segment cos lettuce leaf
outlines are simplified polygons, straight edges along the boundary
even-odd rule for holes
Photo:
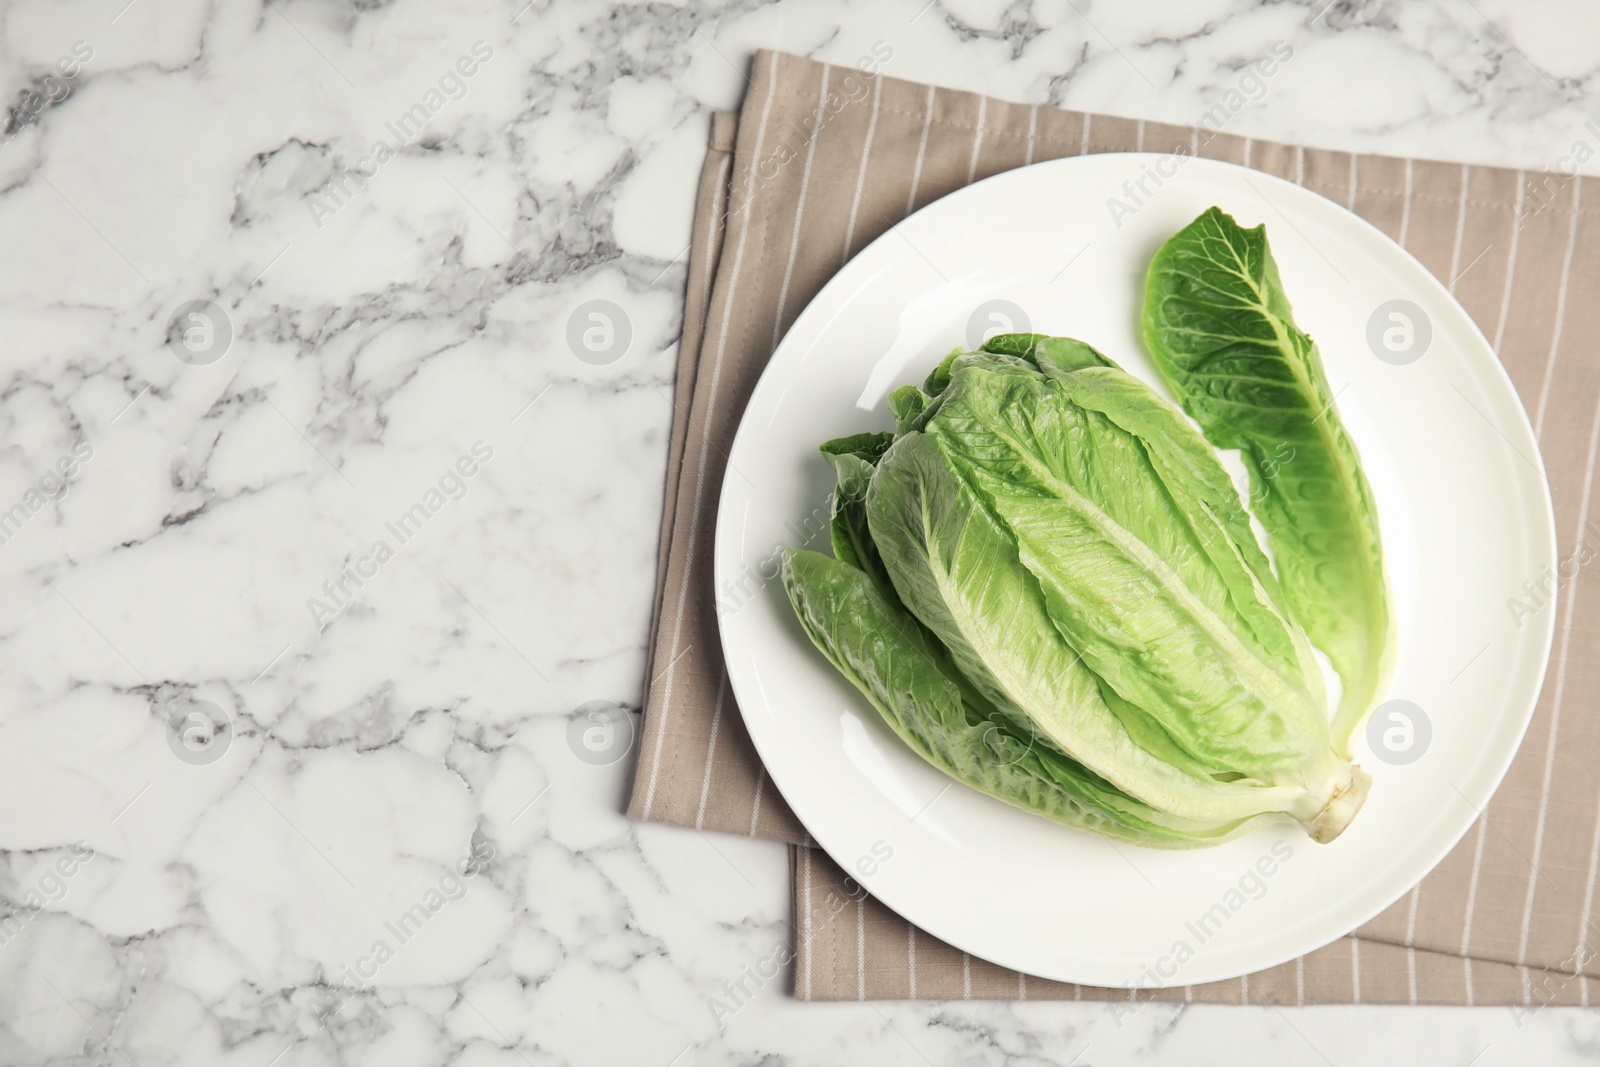
[[[1343,694],[1331,730],[1336,749],[1346,756],[1392,666],[1393,626],[1375,506],[1356,451],[1340,420],[1314,342],[1296,326],[1263,227],[1246,230],[1219,209],[1211,208],[1163,245],[1148,268],[1142,334],[1154,360],[1186,411],[1216,448],[1241,449],[1251,476],[1254,509],[1267,534],[1290,616],[1328,657],[1343,682]]]
[[[832,550],[837,559],[865,572],[887,589],[888,580],[875,545],[871,541],[865,513],[865,496],[878,460],[892,442],[894,435],[887,433],[863,433],[825,442],[819,450],[834,469],[837,477],[830,530]]]
[[[1207,766],[1264,778],[1295,768],[1327,746],[1320,680],[1303,676],[1290,627],[1264,599],[1235,553],[1208,551],[1195,526],[1219,540],[1215,522],[1202,512],[1184,514],[1140,438],[1076,399],[1133,380],[1118,369],[1099,367],[1049,378],[1033,368],[982,355],[965,359],[927,433],[938,440],[953,470],[970,484],[1014,540],[1021,561],[1037,582],[1053,623],[1090,669],[1124,699],[1150,713],[1183,749]]]
[[[966,389],[1003,390],[1007,380],[1041,380],[1028,362],[993,356],[957,361],[938,413],[925,430],[902,434],[881,460],[866,499],[870,530],[901,601],[948,650],[957,669],[985,699],[1020,728],[1036,732],[1091,771],[1145,804],[1186,819],[1216,823],[1277,811],[1295,816],[1320,838],[1337,833],[1359,802],[1360,782],[1327,748],[1326,723],[1309,710],[1307,694],[1237,643],[1164,563],[1162,578],[1151,580],[1152,552],[1084,506],[1084,498],[1040,473],[1076,458],[1060,454],[1070,440],[1019,442],[974,426]],[[1013,396],[1018,418],[1043,427],[1052,413],[1025,397]],[[1011,480],[1040,491],[1002,500],[999,495]],[[1170,692],[1137,676],[1142,672],[1177,682]],[[1170,744],[1187,754],[1182,764],[1162,757]],[[1228,710],[1235,701],[1249,701],[1250,716]],[[1124,722],[1117,709],[1141,712],[1138,722]],[[1162,731],[1161,745],[1142,737],[1150,728]],[[1117,554],[1139,555],[1137,566]],[[1101,684],[1115,691],[1109,704]],[[1149,477],[1131,467],[1126,476]]]
[[[804,630],[819,650],[867,697],[893,731],[922,758],[967,785],[1022,809],[1117,840],[1153,847],[1186,848],[1217,843],[1242,833],[1261,820],[1242,819],[1212,824],[1176,818],[1133,799],[984,705],[953,667],[944,648],[863,572],[845,563],[807,550],[787,554],[781,577]]]

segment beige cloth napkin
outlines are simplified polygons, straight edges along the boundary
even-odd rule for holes
[[[1563,586],[1549,677],[1523,748],[1484,816],[1422,885],[1349,937],[1270,971],[1227,982],[1150,992],[1081,988],[1024,976],[973,958],[921,932],[870,898],[817,849],[765,775],[728,690],[712,594],[711,555],[715,507],[730,445],[748,396],[787,325],[847,258],[915,209],[978,178],[1035,161],[1089,152],[1193,150],[1295,180],[1362,215],[1404,246],[1449,286],[1497,349],[1538,429],[1553,491],[1562,560],[1582,549],[1600,440],[1600,364],[1592,357],[1600,319],[1595,182],[1561,175],[1299,148],[1191,128],[1016,104],[763,51],[757,55],[741,115],[718,114],[702,180],[689,279],[663,527],[656,622],[632,817],[794,843],[796,994],[800,999],[1039,998],[1299,1003],[1589,1004],[1600,941],[1595,889],[1600,831],[1600,722],[1593,713],[1600,682],[1600,598],[1586,594],[1587,570]]]

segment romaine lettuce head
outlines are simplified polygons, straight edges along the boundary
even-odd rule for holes
[[[791,553],[784,570],[785,586],[808,635],[918,754],[967,784],[1035,812],[1121,840],[1165,847],[1190,847],[1224,840],[1263,819],[1293,818],[1321,841],[1341,832],[1365,796],[1367,777],[1332,749],[1321,673],[1225,472],[1205,440],[1170,405],[1088,345],[1066,338],[1009,334],[945,359],[921,388],[906,387],[891,398],[895,435],[861,435],[822,446],[841,477],[834,514],[834,561],[813,553]]]

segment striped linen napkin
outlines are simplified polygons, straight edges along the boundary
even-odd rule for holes
[[[1491,341],[1535,423],[1552,485],[1562,560],[1586,562],[1600,542],[1589,517],[1600,422],[1600,363],[1592,357],[1600,321],[1600,227],[1592,178],[1292,147],[1217,132],[1213,114],[1194,128],[1011,103],[763,50],[757,55],[741,114],[717,114],[701,182],[688,281],[640,759],[629,814],[635,818],[786,841],[794,846],[796,996],[801,999],[1047,998],[1293,1004],[1374,1002],[1514,1005],[1589,1004],[1591,979],[1600,977],[1595,888],[1600,835],[1600,732],[1600,598],[1584,595],[1587,570],[1563,579],[1550,673],[1523,748],[1489,807],[1455,850],[1412,892],[1349,937],[1271,970],[1220,983],[1140,992],[1063,985],[1000,968],[941,943],[874,901],[818,849],[765,776],[731,696],[721,656],[710,570],[715,511],[727,453],[749,394],[787,326],[849,257],[914,210],[977,179],[1040,160],[1101,151],[1185,151],[1242,164],[1303,184],[1371,221],[1444,280]]]

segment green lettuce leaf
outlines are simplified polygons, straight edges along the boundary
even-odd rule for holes
[[[831,440],[820,446],[820,451],[834,469],[837,477],[830,528],[831,547],[837,559],[869,574],[883,587],[888,588],[888,580],[876,547],[872,542],[866,519],[865,498],[877,461],[892,442],[893,434],[872,432]]]
[[[1251,497],[1276,562],[1288,611],[1338,672],[1344,689],[1331,732],[1336,749],[1346,756],[1391,668],[1394,651],[1393,624],[1376,511],[1356,450],[1340,421],[1315,345],[1295,322],[1262,226],[1246,230],[1219,209],[1211,208],[1162,246],[1148,268],[1142,334],[1154,360],[1184,408],[1215,447],[1241,450],[1252,479]]]
[[[1173,817],[1133,799],[1045,742],[1027,733],[983,702],[953,666],[945,649],[859,568],[804,549],[786,554],[781,577],[799,620],[814,644],[867,698],[891,729],[920,757],[966,785],[1011,804],[1069,826],[1090,830],[1109,838],[1152,847],[1185,848],[1219,843],[1247,830],[1263,819],[1239,819],[1212,824]]]
[[[929,431],[901,435],[881,460],[866,501],[871,533],[902,602],[949,652],[956,667],[984,700],[1024,731],[1035,732],[1117,788],[1151,806],[1187,819],[1216,823],[1282,810],[1311,826],[1334,796],[1349,784],[1349,768],[1317,750],[1316,738],[1271,737],[1276,726],[1259,731],[1270,754],[1259,760],[1279,770],[1272,780],[1225,781],[1170,762],[1143,746],[1103,698],[1099,676],[1085,664],[1084,650],[1071,643],[1057,622],[1073,623],[1045,591],[1031,563],[1050,573],[1059,563],[1018,544],[1015,532],[990,510],[974,481],[975,466],[947,452],[934,422]],[[1192,607],[1192,594],[1179,601],[1123,566],[1097,567],[1087,572],[1051,575],[1057,589],[1075,584],[1110,619],[1124,610],[1114,602],[1127,593],[1152,593],[1148,608],[1170,620]],[[1157,722],[1186,751],[1229,752],[1228,740],[1188,715]],[[1228,671],[1271,675],[1263,666],[1209,665],[1217,685],[1238,683]],[[1291,704],[1304,700],[1279,680],[1278,689]],[[959,397],[963,372],[959,370],[947,396]],[[1191,624],[1187,637],[1199,647],[1205,637]],[[1235,778],[1239,768],[1222,765],[1214,769]],[[1132,625],[1135,638],[1159,636]],[[1284,722],[1285,713],[1274,709],[1268,722]],[[1027,535],[1044,545],[1046,539],[1030,526]],[[1153,716],[1157,713],[1142,701],[1131,700]],[[1168,698],[1163,713],[1182,703]],[[951,414],[955,401],[948,398],[943,412]]]
[[[1193,495],[1182,474],[1167,472],[1177,486],[1169,486],[1140,440],[1100,412],[1077,403],[1075,393],[1101,394],[1121,384],[1125,401],[1133,380],[1118,369],[1095,365],[1054,378],[1004,357],[975,355],[958,363],[938,416],[927,425],[954,471],[969,484],[1009,533],[1021,561],[1037,581],[1052,621],[1086,665],[1121,697],[1152,715],[1183,750],[1208,767],[1265,778],[1300,766],[1327,745],[1325,713],[1308,689],[1289,626],[1260,598],[1252,577],[1233,550],[1208,552],[1205,538],[1224,539],[1203,510],[1186,514],[1173,500],[1174,490]]]

